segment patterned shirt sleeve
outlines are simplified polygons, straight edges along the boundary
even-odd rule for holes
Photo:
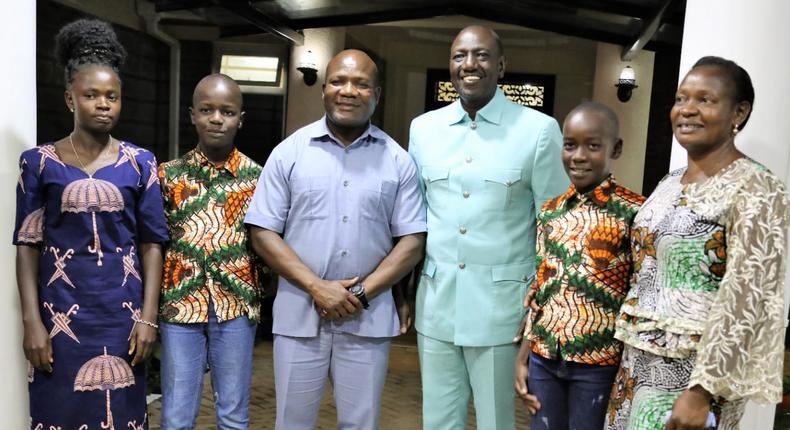
[[[15,230],[13,236],[13,244],[18,245],[22,244],[39,245],[43,242],[44,216],[45,211],[42,191],[40,185],[40,172],[39,163],[44,163],[45,159],[36,160],[32,149],[22,154],[19,161],[20,173],[16,190],[16,197],[17,201]]]
[[[163,204],[161,189],[159,185],[157,163],[155,157],[149,152],[145,151],[139,155],[140,160],[138,162],[141,169],[141,189],[137,204],[136,213],[137,220],[138,240],[145,243],[159,243],[168,241],[169,237]]]
[[[705,325],[698,348],[695,366],[688,387],[700,385],[715,396],[731,400],[747,398],[759,403],[769,404],[778,402],[781,397],[784,325],[784,304],[783,291],[788,224],[788,198],[779,180],[767,172],[759,172],[741,189],[724,221],[726,226],[727,260],[725,274]]]
[[[541,265],[544,260],[545,251],[545,245],[546,233],[544,223],[540,220],[540,211],[539,213],[536,225],[536,242],[535,265],[535,275],[530,283],[529,288],[537,291],[539,288],[538,276],[540,275]]]

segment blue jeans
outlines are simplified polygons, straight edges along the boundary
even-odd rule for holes
[[[541,409],[531,418],[530,430],[600,430],[603,426],[613,382],[619,366],[603,366],[556,360],[546,359],[532,352],[529,359],[528,376],[528,388],[530,393],[536,395],[541,404]]]
[[[161,430],[193,429],[199,410],[205,370],[210,367],[211,379],[214,396],[217,425],[220,430],[235,430],[248,429],[250,391],[252,371],[252,353],[257,325],[244,316],[232,320],[219,323],[214,312],[213,305],[209,305],[209,323],[179,324],[162,322],[160,326],[162,347],[161,352],[162,417]]]

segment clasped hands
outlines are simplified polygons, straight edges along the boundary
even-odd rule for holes
[[[358,282],[359,277],[355,277],[351,279],[341,280],[321,280],[316,283],[314,290],[313,297],[316,309],[321,317],[332,320],[338,320],[355,314],[359,311],[363,309],[363,305],[358,298],[347,290]]]

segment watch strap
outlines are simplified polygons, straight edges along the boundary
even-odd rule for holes
[[[366,296],[364,284],[358,282],[357,286],[361,287],[358,292],[354,294],[360,301],[362,304],[364,309],[368,309],[369,307],[369,303]]]

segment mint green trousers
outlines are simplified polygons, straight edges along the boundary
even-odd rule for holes
[[[487,347],[464,347],[429,337],[418,333],[418,347],[422,378],[423,398],[423,430],[466,430],[470,394],[474,396],[477,430],[515,430],[515,418],[514,364],[517,353],[517,347],[511,344]]]

